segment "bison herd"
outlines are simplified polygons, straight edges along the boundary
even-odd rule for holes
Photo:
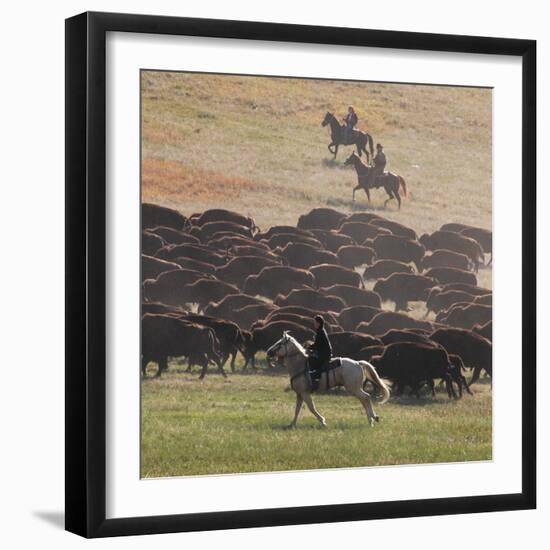
[[[316,208],[298,218],[297,226],[277,225],[262,231],[250,217],[229,210],[213,209],[187,217],[175,210],[153,204],[142,203],[142,373],[145,378],[148,362],[158,363],[157,376],[167,369],[169,358],[186,358],[190,369],[198,364],[203,379],[211,363],[225,376],[224,366],[229,359],[232,372],[238,353],[244,357],[244,368],[256,368],[256,355],[265,351],[287,330],[302,343],[314,338],[313,316],[320,314],[324,316],[335,355],[371,361],[381,375],[392,382],[394,392],[399,393],[406,387],[417,393],[424,383],[433,389],[433,379],[445,381],[449,395],[454,395],[453,382],[469,390],[464,377],[465,369],[473,369],[472,381],[476,381],[483,371],[492,377],[492,291],[477,285],[477,269],[492,262],[492,238],[489,230],[456,223],[446,224],[432,234],[419,235],[411,228],[368,211],[345,214],[330,208]],[[409,302],[424,302],[426,314],[422,319],[410,315]]]

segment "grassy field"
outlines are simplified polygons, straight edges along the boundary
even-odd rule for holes
[[[399,211],[391,205],[383,215],[412,227],[419,233],[435,231],[445,222],[464,222],[487,228],[492,227],[491,90],[446,87],[144,72],[142,78],[142,199],[175,208],[188,215],[211,207],[229,208],[254,217],[258,225],[265,229],[274,224],[296,224],[299,215],[319,206],[330,206],[345,212],[368,208],[365,194],[358,192],[356,205],[350,201],[356,173],[342,164],[353,148],[342,147],[335,162],[327,150],[329,131],[320,124],[327,109],[342,117],[349,103],[354,105],[360,119],[359,126],[384,145],[389,161],[388,169],[405,177],[410,194]],[[476,394],[451,403],[443,392],[437,398],[393,400],[377,409],[383,421],[371,430],[357,400],[339,393],[315,397],[319,410],[327,418],[328,429],[320,429],[312,415],[304,409],[296,431],[282,429],[291,420],[294,408],[294,392],[283,392],[289,381],[284,373],[264,369],[256,374],[236,374],[225,380],[215,373],[199,383],[196,374],[186,374],[174,363],[162,380],[145,380],[142,385],[142,476],[149,477],[478,460],[491,460],[491,386],[481,383],[472,388]],[[492,270],[484,267],[478,275],[478,284],[492,289]],[[386,197],[383,189],[372,192],[373,208],[380,210]],[[426,310],[423,303],[411,303],[413,317],[422,318]]]
[[[405,177],[410,193],[399,213],[394,204],[385,212],[388,217],[410,225],[420,232],[436,230],[443,222],[458,221],[491,228],[491,130],[492,124],[491,91],[484,89],[267,78],[144,72],[142,76],[142,163],[143,199],[179,209],[187,214],[213,207],[228,207],[251,214],[261,227],[286,223],[295,224],[299,215],[316,206],[332,206],[347,212],[352,210],[351,196],[356,180],[355,172],[342,164],[353,148],[342,147],[335,163],[328,151],[329,131],[320,124],[327,109],[343,117],[348,104],[353,104],[359,116],[359,128],[371,132],[375,141],[383,144],[389,160],[388,169]],[[373,191],[373,206],[380,209],[386,196],[383,190]],[[366,195],[357,193],[356,208],[367,208]]]
[[[224,380],[219,374],[208,375],[201,383],[195,374],[184,373],[182,368],[172,365],[169,373],[161,379],[148,379],[142,385],[142,477],[154,477],[306,469],[491,460],[491,396],[489,384],[480,383],[473,386],[474,396],[466,396],[461,400],[451,402],[444,391],[438,392],[435,401],[429,396],[420,399],[404,397],[374,408],[382,419],[374,428],[369,428],[366,416],[358,400],[341,392],[315,396],[314,400],[319,411],[326,417],[327,427],[323,429],[305,406],[295,431],[285,429],[294,413],[294,392],[285,392],[289,378],[281,371],[258,374],[235,374]]]

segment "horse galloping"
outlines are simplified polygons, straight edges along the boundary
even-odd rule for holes
[[[368,201],[370,204],[370,196],[369,189],[383,187],[389,197],[384,203],[384,208],[386,208],[387,203],[395,198],[397,200],[399,210],[401,207],[401,199],[399,189],[401,187],[403,191],[403,195],[407,197],[407,187],[404,178],[391,172],[386,172],[376,177],[374,182],[369,182],[369,174],[374,168],[364,164],[358,156],[353,152],[343,165],[353,165],[356,171],[358,180],[358,184],[353,190],[352,201],[355,202],[355,192],[359,189],[363,189],[367,196]]]
[[[373,140],[371,135],[366,132],[353,129],[351,132],[350,139],[346,141],[346,130],[345,126],[341,125],[333,114],[329,112],[327,112],[321,124],[324,127],[329,124],[331,129],[331,142],[328,146],[329,151],[334,155],[336,159],[339,145],[356,145],[358,155],[361,156],[363,151],[365,152],[367,159],[367,163],[369,160],[369,153],[366,148],[367,144],[369,145],[370,153],[370,157],[373,158]]]
[[[311,396],[312,392],[312,383],[307,361],[307,351],[286,330],[280,339],[267,350],[268,359],[278,358],[282,361],[290,376],[290,384],[296,395],[296,401],[295,414],[289,428],[295,427],[304,402],[322,426],[326,426],[326,420],[317,410]],[[390,398],[390,392],[385,383],[381,380],[373,366],[365,361],[357,361],[347,358],[338,358],[340,365],[327,370],[321,378],[320,389],[327,389],[339,386],[343,386],[361,402],[367,414],[370,426],[380,419],[374,411],[370,395],[362,388],[366,381],[370,381],[383,392],[382,404]]]

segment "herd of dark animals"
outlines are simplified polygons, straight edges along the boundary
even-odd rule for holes
[[[187,359],[189,369],[199,364],[201,380],[212,363],[225,377],[224,366],[229,360],[232,372],[239,352],[245,359],[244,369],[256,368],[255,359],[288,331],[303,344],[314,338],[313,317],[322,314],[335,355],[369,361],[392,386],[392,393],[399,395],[407,388],[416,396],[426,384],[434,393],[434,380],[454,380],[461,395],[483,372],[492,377],[492,290],[478,287],[476,273],[493,251],[491,231],[459,223],[446,224],[433,233],[418,236],[413,229],[371,212],[356,212],[348,215],[330,208],[316,208],[298,218],[297,226],[278,225],[261,232],[252,218],[225,209],[212,209],[186,217],[179,212],[159,205],[143,203],[142,214],[142,376],[149,362],[158,363],[157,377],[168,368],[168,358]],[[410,301],[426,303],[426,317],[420,320],[408,315]],[[382,308],[383,303],[393,303],[395,312]],[[473,371],[469,384],[465,378],[466,368]],[[428,313],[435,313],[435,319],[428,320]]]

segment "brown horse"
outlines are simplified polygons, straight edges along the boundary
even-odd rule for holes
[[[329,151],[334,155],[336,159],[339,145],[356,145],[358,155],[361,156],[363,150],[365,153],[367,158],[367,162],[369,162],[369,153],[366,148],[368,143],[370,151],[370,156],[373,157],[373,140],[371,135],[366,132],[358,130],[352,130],[349,140],[346,140],[346,130],[345,126],[341,125],[333,114],[329,112],[327,112],[321,124],[324,127],[329,124],[331,128],[331,142],[328,146]]]
[[[369,173],[373,168],[364,164],[354,151],[349,158],[345,161],[344,165],[354,165],[358,179],[358,184],[353,190],[352,200],[355,202],[355,191],[362,188],[365,192],[369,203],[370,203],[370,196],[369,189],[383,187],[387,193],[389,197],[384,203],[384,208],[386,208],[387,203],[393,199],[397,199],[399,210],[401,207],[401,199],[399,191],[401,185],[405,198],[407,195],[407,189],[405,181],[401,176],[390,172],[386,172],[376,177],[373,183],[369,183]]]

